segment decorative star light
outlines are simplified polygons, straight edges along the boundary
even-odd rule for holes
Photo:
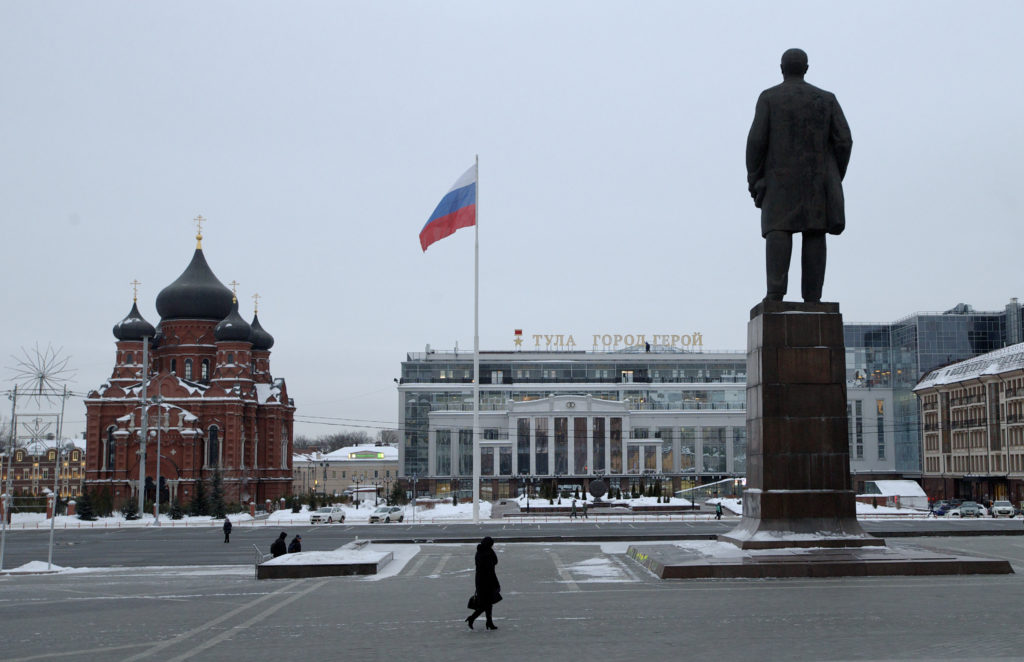
[[[19,394],[35,399],[37,403],[44,399],[51,404],[63,396],[64,387],[71,379],[75,371],[67,367],[71,357],[62,356],[62,348],[54,349],[49,343],[44,351],[37,343],[32,351],[22,348],[22,357],[11,355],[16,364],[8,368],[15,374],[8,380],[16,384]]]

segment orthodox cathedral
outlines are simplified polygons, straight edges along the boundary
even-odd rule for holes
[[[225,501],[260,504],[289,494],[292,482],[292,440],[294,403],[288,396],[285,380],[272,378],[269,353],[275,339],[260,325],[257,309],[250,324],[240,317],[236,295],[217,279],[203,255],[201,225],[195,252],[184,273],[159,293],[155,305],[161,319],[155,329],[139,312],[136,298],[128,315],[113,327],[117,353],[111,378],[87,395],[87,437],[85,490],[107,490],[116,507],[137,496],[140,485],[140,461],[144,461],[146,500],[154,500],[158,483],[162,504],[177,499],[187,509],[199,481],[206,481],[207,494],[214,474],[220,472]],[[149,439],[144,449],[139,447],[144,428]]]

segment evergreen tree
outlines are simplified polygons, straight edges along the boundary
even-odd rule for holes
[[[319,505],[314,494],[310,493],[309,508],[311,512],[317,510]]]
[[[453,506],[458,506],[458,500],[457,493],[454,493],[452,499]]]
[[[127,520],[134,520],[138,519],[138,513],[135,504],[129,499],[124,503],[120,509],[121,514]]]
[[[404,505],[408,502],[405,492],[400,483],[396,481],[391,489],[390,500],[392,505]]]
[[[105,517],[110,516],[113,512],[113,502],[109,488],[100,488],[91,495],[92,505],[93,510],[96,516],[101,517]]]
[[[210,506],[214,519],[223,519],[226,515],[226,507],[224,498],[221,473],[218,467],[214,472],[212,479],[212,483],[210,501]]]
[[[77,501],[77,516],[80,520],[89,521],[94,521],[96,517],[93,507],[92,499],[90,494],[88,491],[84,491]]]
[[[298,497],[292,494],[291,501],[291,510],[293,514],[301,512],[301,507]]]
[[[171,520],[179,520],[183,518],[184,512],[179,501],[176,497],[172,502],[170,508],[169,513]]]
[[[200,516],[209,514],[209,506],[205,483],[202,479],[198,479],[194,483],[192,499],[190,503],[189,512],[189,516]]]

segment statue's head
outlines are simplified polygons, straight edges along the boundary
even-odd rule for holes
[[[808,68],[808,58],[806,53],[802,49],[792,48],[784,52],[781,59],[781,69],[784,76],[803,76],[806,72]]]

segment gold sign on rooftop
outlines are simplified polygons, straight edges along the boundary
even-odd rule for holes
[[[651,334],[591,334],[592,351],[611,351],[634,347],[658,346],[687,349],[703,347],[703,338],[700,332],[676,334],[661,333]],[[532,349],[549,351],[566,350],[578,350],[580,346],[573,334],[530,334],[525,337],[534,341]],[[516,328],[513,341],[517,349],[523,345],[524,337],[522,330]]]

